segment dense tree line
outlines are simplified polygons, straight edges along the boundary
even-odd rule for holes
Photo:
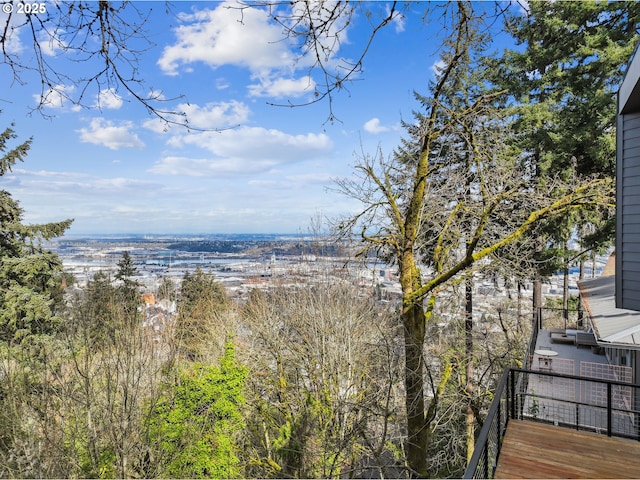
[[[97,273],[83,289],[63,293],[61,261],[43,247],[43,241],[63,234],[71,221],[24,226],[20,207],[7,191],[0,191],[0,477],[223,477],[460,476],[488,403],[496,372],[520,358],[528,324],[523,319],[519,285],[530,279],[535,285],[531,312],[541,305],[540,285],[545,275],[609,244],[612,234],[615,91],[638,37],[639,3],[554,2],[531,2],[525,15],[501,12],[497,18],[465,1],[437,6],[446,33],[436,79],[416,95],[417,110],[401,144],[390,154],[363,152],[352,178],[339,181],[340,191],[363,202],[361,213],[336,221],[336,234],[359,240],[360,256],[376,255],[398,269],[403,298],[397,310],[387,308],[347,282],[330,284],[322,279],[296,286],[275,285],[268,291],[254,291],[245,305],[234,305],[216,281],[199,270],[184,276],[178,294],[170,281],[164,281],[158,295],[177,302],[177,314],[158,340],[145,329],[135,266],[125,252],[114,277]],[[139,31],[122,16],[126,5],[73,3],[61,10],[58,25],[72,26],[73,20],[96,18],[121,49],[92,52],[106,59],[109,82],[123,82],[118,61],[136,64],[116,34]],[[274,17],[311,52],[317,51],[320,33],[353,17],[357,9],[349,4],[317,2],[310,8],[293,9],[290,17]],[[473,279],[491,278],[514,298],[474,322]],[[499,20],[523,48],[489,56],[490,39],[482,34],[487,21]],[[0,176],[5,174],[28,153],[30,141],[12,146],[16,133],[9,127],[0,136]],[[328,80],[321,98],[328,98],[365,63],[366,44],[360,59],[345,76],[335,76],[319,55],[316,64]],[[371,37],[403,9],[394,1]],[[82,35],[66,47],[87,53]],[[8,59],[17,76],[25,65],[14,57]],[[579,252],[568,251],[569,238],[580,238]],[[25,20],[36,28],[37,15]],[[138,98],[148,107],[152,99]]]

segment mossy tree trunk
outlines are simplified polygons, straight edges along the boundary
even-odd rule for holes
[[[405,400],[407,424],[406,460],[409,474],[415,477],[426,477],[437,472],[430,472],[428,453],[440,396],[451,375],[452,365],[444,358],[440,359],[441,369],[438,379],[430,378],[428,385],[424,353],[427,325],[434,312],[436,301],[450,283],[464,281],[462,276],[525,236],[541,221],[586,206],[611,203],[612,185],[608,180],[576,180],[570,184],[559,181],[542,188],[531,182],[513,175],[521,156],[508,145],[508,122],[498,104],[505,92],[485,92],[468,75],[469,68],[478,66],[469,58],[477,40],[473,26],[476,21],[470,3],[450,4],[454,20],[446,50],[442,56],[443,64],[427,98],[416,96],[426,109],[426,114],[417,114],[419,126],[406,125],[411,137],[388,159],[364,155],[356,169],[356,179],[341,180],[337,183],[342,192],[363,202],[363,211],[344,220],[339,225],[340,232],[349,237],[358,231],[363,245],[360,255],[372,251],[398,266],[403,299],[401,317],[404,330],[405,362]],[[466,342],[468,381],[473,379],[473,345],[468,336]],[[467,198],[461,194],[470,173],[474,176],[471,197]],[[462,87],[470,91],[464,98],[457,96]],[[469,324],[467,336],[473,333]]]

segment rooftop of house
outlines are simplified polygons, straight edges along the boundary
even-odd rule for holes
[[[580,293],[589,316],[590,322],[599,344],[604,347],[610,346],[619,348],[640,349],[640,312],[632,310],[620,309],[615,307],[615,276],[602,276],[598,278],[578,283]]]
[[[627,65],[627,69],[625,73],[625,77],[619,89],[618,98],[619,112],[623,112],[640,108],[640,55],[638,51],[640,48],[640,42],[638,42],[634,53]]]

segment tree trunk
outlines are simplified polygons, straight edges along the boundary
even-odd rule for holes
[[[578,311],[577,314],[578,318],[577,322],[579,328],[583,326],[583,322],[582,309],[583,309],[582,302],[582,296],[578,294],[578,303],[577,307]],[[579,261],[579,281],[584,280],[584,276],[585,258],[582,254]]]
[[[532,298],[533,316],[534,321],[540,325],[541,318],[542,296],[542,279],[537,275],[533,282],[533,300]]]
[[[425,420],[424,387],[424,372],[423,347],[425,336],[425,320],[424,309],[421,304],[415,303],[406,307],[403,314],[405,341],[405,377],[407,424],[407,464],[411,470],[410,474],[412,478],[428,477],[427,460],[427,449],[429,441],[429,430]]]
[[[524,331],[523,325],[522,324],[523,320],[522,313],[522,303],[523,299],[522,290],[522,282],[519,280],[517,280],[517,331],[519,335]]]
[[[475,447],[475,415],[472,407],[474,387],[473,382],[474,371],[473,356],[473,278],[471,277],[465,281],[465,351],[466,373],[466,391],[468,398],[466,417],[466,434],[467,456],[467,465],[472,458]]]
[[[541,320],[542,294],[542,277],[540,272],[540,268],[539,266],[535,268],[533,283],[533,295],[532,299],[533,317],[533,321],[537,324],[537,328],[541,328]],[[534,153],[533,165],[534,171],[533,173],[536,185],[537,183],[538,185],[541,174],[540,169],[540,151],[537,149]],[[544,249],[544,243],[541,237],[539,235],[534,242],[534,259],[538,259]]]
[[[564,325],[565,331],[568,323],[569,295],[569,243],[567,240],[565,243],[565,255],[563,269],[563,313]]]

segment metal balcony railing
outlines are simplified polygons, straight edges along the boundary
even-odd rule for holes
[[[509,419],[515,419],[542,422],[562,427],[633,439],[640,441],[640,386],[618,381],[519,369],[506,369],[501,379],[493,401],[477,440],[474,453],[463,478],[493,478]]]

